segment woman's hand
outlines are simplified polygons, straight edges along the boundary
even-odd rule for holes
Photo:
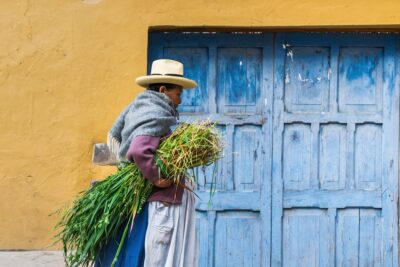
[[[172,182],[171,180],[167,179],[158,179],[155,183],[154,181],[154,185],[157,187],[163,188],[167,188],[167,187],[171,186]]]

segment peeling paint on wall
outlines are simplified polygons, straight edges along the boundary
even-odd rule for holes
[[[287,52],[287,56],[290,57],[290,58],[293,63],[293,52],[294,51],[290,50]]]

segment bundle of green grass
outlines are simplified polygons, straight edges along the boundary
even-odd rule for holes
[[[107,241],[116,236],[119,229],[125,224],[123,234],[113,262],[115,264],[128,230],[132,226],[135,215],[140,212],[152,189],[152,184],[142,176],[136,165],[126,162],[119,165],[117,172],[111,175],[88,190],[79,194],[71,208],[66,211],[56,227],[61,229],[56,237],[63,245],[66,266],[87,266],[91,265],[100,251]],[[161,143],[154,157],[163,177],[169,177],[176,186],[182,186],[182,177],[195,180],[195,177],[188,175],[188,170],[196,167],[209,165],[215,162],[220,156],[222,145],[220,137],[216,131],[214,125],[207,122],[198,122],[189,124],[182,124],[167,138]]]

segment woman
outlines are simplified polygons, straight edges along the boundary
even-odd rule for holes
[[[181,187],[174,185],[162,176],[154,160],[154,154],[162,139],[171,133],[170,127],[176,124],[178,115],[177,108],[180,103],[182,90],[196,87],[198,85],[193,81],[183,77],[183,63],[171,60],[162,59],[153,61],[151,75],[139,77],[135,80],[137,84],[148,89],[134,100],[118,118],[111,129],[109,135],[109,143],[112,151],[118,150],[118,159],[135,162],[144,177],[153,183],[153,189],[148,200],[141,213],[135,218],[133,230],[128,236],[123,250],[118,259],[116,266],[140,266],[151,267],[158,266],[162,267],[197,266],[198,258],[195,230],[194,196]],[[122,228],[116,240],[110,240],[96,261],[96,266],[109,266],[115,254],[122,232]]]

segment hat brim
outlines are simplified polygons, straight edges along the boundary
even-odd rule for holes
[[[192,89],[196,87],[197,87],[197,83],[195,81],[182,77],[171,76],[163,75],[150,75],[146,76],[143,76],[136,78],[136,82],[139,86],[146,87],[146,88],[151,84],[164,83],[175,84],[181,86],[185,89]]]

